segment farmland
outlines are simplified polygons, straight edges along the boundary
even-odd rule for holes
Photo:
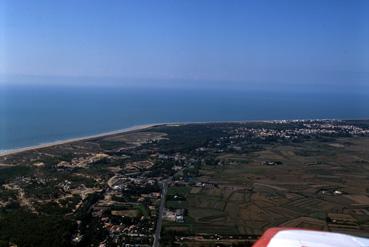
[[[144,129],[84,139],[57,145],[35,148],[0,156],[0,244],[24,246],[76,246],[120,246],[127,244],[143,246],[250,246],[267,229],[274,226],[294,227],[347,233],[359,236],[369,237],[369,121],[309,120],[281,121],[187,124],[168,124],[154,125]]]
[[[243,235],[250,236],[259,235],[269,227],[278,226],[303,228],[330,231],[337,231],[362,236],[369,237],[369,213],[368,209],[369,171],[369,138],[336,138],[329,142],[311,141],[294,144],[272,144],[263,145],[263,150],[246,154],[232,153],[224,153],[217,155],[216,159],[220,165],[203,165],[199,170],[199,174],[192,183],[178,188],[174,187],[175,193],[185,198],[180,203],[171,201],[166,205],[179,208],[186,208],[187,214],[184,224],[167,223],[166,230],[170,232],[177,229],[191,235],[204,235],[219,234],[224,236],[231,235],[236,236]],[[279,161],[278,165],[263,165],[265,161]],[[191,245],[192,239],[182,242]],[[181,224],[187,227],[180,229]]]

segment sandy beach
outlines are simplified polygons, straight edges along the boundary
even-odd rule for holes
[[[51,142],[44,143],[26,147],[12,149],[6,150],[0,150],[0,158],[7,155],[14,154],[26,151],[36,150],[37,149],[49,147],[64,144],[79,141],[95,138],[107,136],[117,134],[140,130],[160,125],[172,125],[195,124],[217,123],[230,122],[248,122],[246,121],[191,121],[187,122],[179,122],[157,123],[147,123],[149,124],[136,125],[129,127],[121,129],[97,134],[73,138]],[[255,121],[254,119],[249,121]]]
[[[19,153],[21,152],[34,150],[63,144],[86,140],[94,138],[102,137],[111,135],[123,133],[140,130],[146,129],[154,126],[161,125],[157,123],[155,124],[149,124],[137,125],[122,129],[113,131],[106,132],[94,135],[85,136],[83,137],[71,138],[69,139],[52,142],[26,147],[13,149],[10,150],[0,151],[0,157],[6,156],[7,155]]]
[[[25,147],[6,150],[0,150],[0,157],[12,154],[20,153],[21,152],[39,149],[63,144],[79,141],[95,138],[101,137],[133,131],[141,130],[155,126],[162,125],[168,125],[177,126],[187,124],[197,124],[220,123],[237,123],[256,122],[260,122],[281,121],[279,120],[274,120],[251,120],[229,121],[190,121],[174,122],[152,123],[147,124],[137,125],[117,130],[107,132],[99,133],[99,134],[80,137],[67,139],[58,141],[45,143],[32,146]],[[308,119],[298,119],[301,120],[310,120]]]

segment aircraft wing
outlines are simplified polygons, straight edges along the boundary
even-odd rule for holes
[[[269,228],[262,236],[252,247],[369,247],[369,239],[338,233],[317,231],[311,230],[296,229],[292,228]]]

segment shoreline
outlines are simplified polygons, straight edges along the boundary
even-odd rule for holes
[[[25,147],[17,148],[6,150],[0,150],[0,157],[2,157],[23,152],[28,151],[60,145],[80,141],[112,135],[118,134],[147,129],[155,126],[164,125],[175,125],[198,124],[221,123],[236,123],[259,122],[287,121],[298,121],[319,120],[323,120],[340,121],[351,120],[349,119],[315,119],[290,119],[252,120],[246,120],[224,121],[191,121],[175,122],[153,123],[135,125],[122,129],[105,132],[100,133],[92,135],[85,136],[60,140],[39,144],[34,145]],[[357,120],[369,120],[366,118],[361,119],[354,119]]]
[[[37,144],[29,146],[10,149],[4,150],[0,150],[0,157],[2,157],[27,151],[30,151],[64,144],[96,138],[112,135],[130,132],[130,131],[134,131],[141,130],[161,125],[173,125],[196,124],[219,123],[240,123],[244,122],[265,121],[274,121],[272,120],[244,120],[240,121],[200,121],[178,122],[151,123],[135,125],[125,128],[106,132],[102,132],[97,134],[90,135],[59,140]]]
[[[24,147],[11,149],[2,151],[0,151],[0,157],[3,157],[9,155],[20,153],[22,152],[35,150],[49,147],[66,144],[75,142],[80,141],[112,135],[131,132],[131,131],[135,131],[147,129],[158,125],[163,125],[160,123],[154,123],[150,124],[134,125],[133,126],[117,130],[99,133],[99,134],[85,136],[56,141]]]

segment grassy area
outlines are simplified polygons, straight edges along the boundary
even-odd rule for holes
[[[167,194],[170,195],[176,195],[176,194],[180,195],[184,195],[185,196],[191,191],[191,187],[187,186],[176,186],[174,187],[169,187],[168,190]]]
[[[135,209],[139,210],[139,211],[141,214],[142,215],[145,217],[149,217],[149,213],[146,208],[142,205],[138,205],[134,207]]]

